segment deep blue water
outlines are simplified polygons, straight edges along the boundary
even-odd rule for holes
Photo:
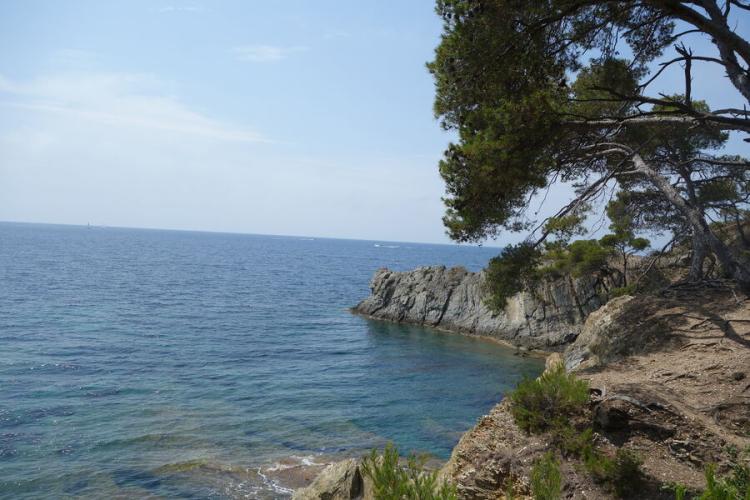
[[[521,358],[491,342],[418,328],[371,321],[353,315],[346,309],[367,295],[370,276],[380,266],[404,271],[422,265],[445,264],[480,269],[497,250],[488,248],[266,236],[2,223],[0,227],[0,498],[118,497],[203,498],[283,496],[283,489],[260,491],[269,481],[256,471],[286,457],[355,455],[391,440],[404,451],[417,450],[445,459],[460,436],[522,376],[540,372],[540,361]]]

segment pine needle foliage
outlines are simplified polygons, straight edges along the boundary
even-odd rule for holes
[[[374,497],[379,500],[454,500],[458,498],[455,486],[439,480],[436,471],[429,472],[424,469],[424,459],[413,455],[408,456],[405,466],[401,464],[398,449],[390,442],[383,451],[382,456],[375,448],[362,462],[363,473],[372,480]]]
[[[715,464],[712,464],[707,467],[705,472],[706,482],[706,488],[702,494],[698,497],[698,500],[750,500],[750,470],[747,466],[735,465],[731,474],[723,478],[717,478]]]
[[[557,427],[560,420],[567,421],[568,417],[577,413],[589,401],[589,386],[587,382],[578,378],[574,375],[566,372],[564,366],[560,365],[554,369],[546,372],[537,379],[526,378],[520,382],[515,390],[509,395],[512,415],[520,428],[527,432],[534,433],[542,432],[551,428]]]
[[[531,472],[531,489],[534,500],[559,500],[561,497],[561,488],[562,480],[559,463],[555,458],[553,452],[546,452],[535,464]]]

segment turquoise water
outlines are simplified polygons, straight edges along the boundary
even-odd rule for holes
[[[346,310],[367,295],[370,276],[380,266],[404,271],[422,265],[444,264],[479,269],[497,250],[484,248],[284,237],[1,223],[0,236],[0,498],[122,497],[127,498],[274,498],[287,496],[289,484],[268,474],[293,459],[301,463],[356,454],[392,440],[403,450],[425,451],[445,460],[460,436],[522,376],[541,372],[540,361],[521,358],[491,342],[417,328],[366,320]]]

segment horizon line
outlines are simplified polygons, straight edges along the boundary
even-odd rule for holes
[[[161,231],[184,232],[215,234],[274,237],[320,239],[371,242],[398,243],[405,244],[431,245],[461,247],[470,248],[487,248],[500,250],[504,247],[484,244],[466,244],[451,242],[445,243],[410,241],[404,241],[384,239],[376,239],[309,235],[291,234],[277,234],[231,231],[210,230],[200,229],[188,229],[153,227],[144,227],[124,226],[86,223],[82,224],[47,222],[26,221],[12,220],[0,220],[0,224],[39,225],[53,226],[76,227],[84,228],[88,227],[106,229],[121,229],[153,231]]]

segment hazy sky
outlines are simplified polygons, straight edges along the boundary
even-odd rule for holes
[[[324,236],[408,241],[447,242],[441,222],[443,185],[436,164],[450,136],[441,131],[432,114],[433,82],[424,65],[431,58],[441,27],[431,0],[250,2],[246,1],[15,1],[0,2],[0,220]],[[713,68],[695,77],[720,101],[727,90],[720,72]]]

